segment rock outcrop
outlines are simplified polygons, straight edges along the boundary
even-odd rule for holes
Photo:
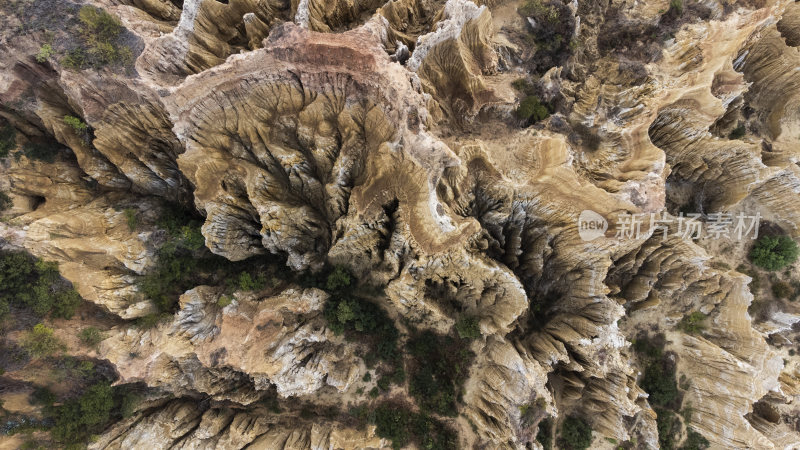
[[[674,236],[685,211],[701,214],[756,212],[772,227],[796,236],[800,220],[798,35],[800,8],[783,0],[730,4],[714,1],[677,6],[664,2],[582,3],[409,0],[184,0],[89,1],[117,15],[133,59],[129,65],[77,68],[64,64],[64,55],[38,57],[47,33],[19,31],[26,18],[10,6],[0,6],[0,109],[0,126],[16,129],[8,156],[0,160],[0,189],[14,201],[0,224],[0,239],[57,263],[84,299],[127,321],[160,313],[162,321],[150,329],[127,322],[114,326],[96,353],[115,367],[120,383],[142,383],[156,393],[131,417],[117,422],[92,444],[93,448],[383,448],[393,445],[375,429],[345,414],[350,407],[376,405],[368,396],[411,402],[414,396],[404,374],[395,387],[363,393],[375,368],[365,362],[364,343],[334,332],[325,311],[329,298],[344,295],[334,286],[307,287],[307,280],[332,266],[346,266],[360,295],[380,306],[400,331],[400,344],[419,329],[460,338],[476,357],[467,371],[456,418],[436,418],[459,432],[458,448],[535,448],[548,416],[558,429],[568,416],[590,424],[596,449],[605,444],[603,437],[648,449],[659,447],[658,407],[643,387],[643,361],[631,344],[642,334],[663,334],[667,358],[682,382],[677,407],[692,405],[677,427],[699,433],[716,448],[790,448],[797,445],[798,357],[789,352],[800,312],[786,300],[760,316],[747,312],[754,301],[746,276],[734,269],[752,241],[670,236],[648,230],[646,219],[657,213]],[[140,280],[157,269],[168,235],[158,218],[179,205],[196,212],[207,250],[240,265],[272,254],[285,259],[287,273],[278,290],[195,284],[172,310],[160,311]],[[80,7],[67,0],[34,0],[34,18],[49,17],[63,38]],[[276,395],[279,402],[300,401],[338,411],[327,416],[290,407],[276,413],[264,405]],[[548,37],[569,40],[558,59],[536,37],[555,24],[570,26]],[[587,209],[608,226],[590,240],[582,234],[577,220]],[[548,114],[534,124],[515,109],[532,98]],[[705,328],[691,334],[678,324],[690,313],[702,312]],[[645,218],[639,234],[625,233],[621,215]],[[470,340],[453,329],[466,318],[478,324]],[[62,4],[65,16],[57,21],[40,10]]]

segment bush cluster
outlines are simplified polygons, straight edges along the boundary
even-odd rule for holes
[[[796,242],[788,236],[783,235],[781,236],[762,236],[756,242],[750,252],[749,257],[753,264],[769,271],[775,271],[794,263],[797,259],[799,251]]]
[[[263,260],[232,262],[220,256],[210,253],[205,247],[205,239],[201,232],[202,221],[189,210],[173,204],[165,207],[164,212],[157,222],[158,227],[166,232],[166,241],[157,253],[157,262],[153,270],[139,280],[139,289],[159,308],[157,313],[137,319],[137,325],[143,328],[153,327],[174,312],[180,295],[189,289],[200,284],[224,285],[226,296],[237,290],[256,291],[264,289],[269,283],[277,283],[277,278],[270,279],[259,271],[265,270],[272,262]]]
[[[545,119],[549,117],[552,111],[550,105],[542,102],[537,95],[535,87],[525,79],[519,79],[511,83],[513,87],[525,95],[515,112],[516,117],[527,126]]]
[[[44,63],[53,55],[53,49],[50,43],[44,43],[40,48],[36,56],[36,61],[40,63]]]
[[[517,118],[523,121],[527,124],[538,122],[547,118],[550,116],[550,111],[546,104],[542,103],[538,96],[530,95],[523,99],[516,111]]]
[[[424,413],[414,413],[403,405],[387,402],[378,406],[374,412],[374,419],[377,436],[391,440],[393,448],[398,449],[404,447],[413,442],[417,444],[418,448],[444,450],[458,448],[458,442],[456,433],[441,422]]]
[[[646,368],[640,384],[643,389],[649,394],[649,401],[652,405],[664,407],[673,406],[675,401],[678,397],[679,392],[677,386],[676,374],[674,365],[664,359],[651,362]]]
[[[663,408],[656,408],[655,411],[657,415],[656,420],[659,444],[660,448],[666,450],[670,450],[674,449],[681,430],[681,425],[676,415],[673,411]]]
[[[734,140],[739,139],[745,136],[746,132],[746,129],[744,124],[740,124],[730,132],[729,137],[729,139]],[[672,3],[670,5],[672,8]],[[676,1],[676,0],[672,0],[672,1]]]
[[[356,296],[354,292],[353,278],[344,267],[335,267],[327,276],[324,282],[314,282],[329,291],[331,295],[325,306],[324,315],[330,329],[337,334],[344,334],[348,340],[365,342],[374,349],[364,358],[368,360],[380,359],[392,366],[401,364],[401,354],[398,348],[399,333],[393,322],[381,307],[369,301]]]
[[[68,448],[79,448],[89,442],[91,437],[101,432],[115,421],[131,416],[139,402],[139,396],[126,385],[112,387],[108,382],[103,380],[91,384],[76,397],[65,399],[58,404],[56,395],[45,388],[38,388],[33,395],[33,399],[44,406],[44,413],[46,417],[46,422],[52,424],[50,434],[53,439]],[[95,378],[91,374],[87,377]]]
[[[577,417],[567,417],[562,424],[557,442],[560,448],[566,450],[583,450],[590,447],[592,440],[592,430],[588,423],[582,419]]]
[[[139,281],[139,288],[158,308],[161,313],[171,313],[177,303],[179,295],[196,284],[196,277],[201,265],[201,258],[195,253],[204,245],[204,239],[200,231],[200,221],[195,218],[187,211],[177,205],[165,208],[165,213],[156,224],[167,232],[167,242],[158,250],[156,267]],[[151,325],[151,320],[144,320],[139,325]]]
[[[64,123],[72,128],[75,133],[80,135],[88,131],[88,126],[81,118],[69,115],[65,115],[63,119]]]
[[[446,416],[456,416],[457,412],[456,404],[461,399],[463,384],[468,376],[468,369],[475,355],[465,345],[463,341],[449,336],[438,335],[430,331],[423,331],[410,338],[407,344],[406,348],[411,358],[409,362],[409,393],[423,411],[435,413]]]
[[[400,359],[400,353],[398,349],[399,333],[391,320],[379,306],[369,301],[349,296],[332,295],[325,306],[324,315],[333,333],[340,334],[344,333],[349,340],[359,340],[374,344],[375,349],[373,357],[395,365]]]
[[[560,64],[570,55],[573,46],[571,40],[575,26],[575,21],[567,6],[562,2],[547,0],[525,0],[518,9],[518,13],[526,19],[531,18],[534,24],[527,41],[536,48],[536,57],[535,61],[537,72],[543,73],[549,68]]]
[[[32,312],[41,317],[49,315],[61,318],[70,318],[81,303],[82,299],[72,286],[60,277],[56,263],[41,261],[22,252],[6,251],[0,251],[0,311],[7,310],[9,305],[29,308]]]
[[[479,338],[481,334],[478,318],[474,316],[465,316],[460,319],[456,322],[455,327],[457,333],[460,338],[465,339],[472,339]]]
[[[666,341],[663,335],[659,334],[652,338],[645,335],[638,336],[633,347],[644,360],[647,365],[639,385],[649,394],[649,400],[657,415],[657,427],[660,449],[675,449],[683,427],[677,416],[681,403],[681,397],[676,379],[676,373],[675,364],[668,359],[663,350]],[[708,443],[705,438],[694,430],[687,429],[687,438],[681,450],[707,449]],[[688,403],[681,412],[686,425],[691,421],[692,407]],[[681,389],[689,389],[689,383],[685,377],[681,375]]]

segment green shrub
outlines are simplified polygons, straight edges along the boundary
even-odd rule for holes
[[[390,378],[391,383],[398,385],[402,385],[406,380],[406,374],[404,369],[401,365],[396,367]]]
[[[746,129],[744,124],[740,124],[729,133],[729,139],[734,140],[744,137],[746,133]],[[672,7],[672,3],[676,2],[680,5],[680,9],[677,11],[682,11],[682,4],[681,0],[671,0],[670,6]]]
[[[480,337],[481,333],[479,323],[477,317],[471,316],[467,316],[462,318],[455,324],[455,328],[460,338],[465,339],[474,339]]]
[[[706,318],[706,315],[698,311],[694,311],[688,315],[684,316],[678,324],[677,327],[681,330],[688,334],[696,334],[702,331],[705,327],[703,323]]]
[[[516,114],[517,118],[528,124],[537,122],[545,119],[549,117],[550,111],[547,105],[542,103],[537,95],[529,95],[522,100],[519,106],[516,110]]]
[[[341,266],[336,266],[332,272],[327,276],[326,283],[326,290],[334,292],[349,288],[351,283],[351,276],[347,269]]]
[[[682,0],[671,0],[670,3],[670,10],[675,11],[678,15],[682,14],[683,10],[683,4]]]
[[[78,70],[84,68],[88,64],[87,59],[85,52],[82,48],[78,47],[70,50],[67,53],[60,61],[62,65],[66,67],[71,69]]]
[[[101,431],[110,420],[114,402],[112,387],[106,383],[99,383],[89,387],[80,397],[67,401],[55,411],[55,424],[51,432],[52,437],[61,443],[76,443],[88,440],[92,433]]]
[[[44,63],[52,56],[53,52],[53,47],[48,43],[44,43],[40,48],[36,56],[36,61],[40,63]]]
[[[0,159],[8,156],[9,152],[16,147],[16,130],[10,125],[7,124],[0,128]]]
[[[135,231],[138,225],[138,221],[137,210],[133,208],[127,208],[123,210],[126,221],[128,227],[131,232]]]
[[[366,382],[370,382],[372,378],[372,377],[370,372],[366,372],[362,379],[362,381]]]
[[[0,251],[0,300],[4,300],[8,303],[28,308],[39,316],[49,315],[62,318],[70,318],[82,301],[77,292],[62,280],[56,263],[38,260],[22,252],[16,252]]]
[[[232,297],[225,295],[221,295],[217,301],[218,306],[223,308],[231,304],[233,300]]]
[[[69,115],[65,115],[63,119],[64,123],[71,127],[74,130],[76,134],[81,134],[85,133],[88,129],[88,125],[79,118],[74,116]]]
[[[241,272],[237,279],[237,286],[239,290],[246,291],[258,291],[263,289],[267,286],[267,282],[266,278],[262,273],[255,277],[251,276],[249,272]]]
[[[583,450],[590,447],[592,440],[592,429],[583,419],[576,417],[567,417],[562,424],[558,440],[558,444],[561,449],[570,450]]]
[[[123,419],[124,418],[128,418],[132,416],[135,412],[142,399],[139,395],[134,392],[126,390],[123,390],[121,394],[119,394],[119,411]]]
[[[77,368],[78,372],[80,372],[83,377],[90,377],[95,370],[95,366],[93,362],[88,360],[84,360],[79,363]]]
[[[13,204],[12,200],[8,195],[8,194],[3,191],[0,190],[0,212],[2,212],[10,208]]]
[[[757,240],[750,252],[749,256],[753,264],[770,271],[778,270],[795,262],[798,256],[798,247],[795,241],[788,236],[783,235],[781,236],[763,236]]]
[[[25,333],[21,340],[21,345],[32,357],[39,357],[48,356],[61,350],[65,347],[54,335],[54,330],[41,323],[35,325],[32,329]]]
[[[105,338],[101,332],[98,328],[90,326],[82,329],[79,333],[78,337],[82,343],[88,347],[95,347]]]

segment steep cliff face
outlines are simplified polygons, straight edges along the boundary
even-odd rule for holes
[[[0,250],[10,245],[54,262],[83,298],[120,319],[91,353],[70,345],[69,352],[105,360],[114,367],[118,384],[138,383],[149,394],[134,412],[105,429],[92,448],[381,448],[408,443],[456,448],[538,448],[565,435],[561,428],[577,419],[592,429],[592,448],[613,448],[606,437],[629,449],[686,446],[696,433],[716,448],[791,448],[800,444],[796,415],[798,358],[793,350],[800,314],[795,304],[775,298],[760,315],[752,307],[766,302],[740,268],[752,240],[682,238],[657,234],[626,235],[620,215],[665,212],[670,234],[679,234],[678,214],[757,213],[774,228],[796,236],[800,220],[798,150],[798,7],[785,1],[726,3],[639,2],[605,3],[428,1],[125,0],[88,2],[120,18],[109,46],[123,58],[105,60],[84,7],[66,0],[34,0],[0,7],[0,127],[3,131],[0,188],[11,200],[0,224]],[[468,364],[452,377],[452,412],[423,403],[442,382],[437,361],[422,361],[414,338],[428,330]],[[577,220],[586,209],[609,223],[595,239],[584,239]],[[668,388],[653,389],[653,367],[671,375]],[[380,407],[406,404],[394,421],[389,427]],[[78,64],[69,37],[84,46],[88,63]],[[283,271],[263,269],[269,257],[285,263]],[[703,327],[686,327],[693,312],[701,314]],[[423,441],[421,431],[456,437]],[[656,350],[643,351],[643,342],[661,342]],[[200,226],[200,236],[174,216]],[[386,311],[368,321],[359,314]]]

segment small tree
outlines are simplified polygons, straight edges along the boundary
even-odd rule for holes
[[[750,252],[749,256],[751,261],[756,265],[769,271],[775,271],[793,263],[797,260],[798,254],[798,247],[795,241],[788,236],[783,235],[781,236],[763,236],[757,240]]]

